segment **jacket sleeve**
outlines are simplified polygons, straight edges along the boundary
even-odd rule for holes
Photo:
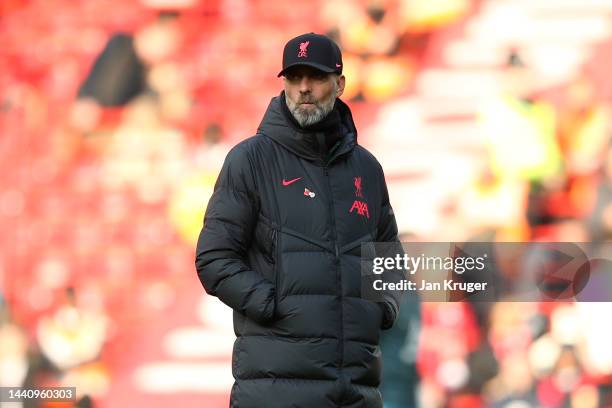
[[[387,186],[385,180],[383,171],[379,164],[380,177],[381,179],[381,213],[378,225],[376,241],[382,243],[387,243],[384,251],[386,256],[390,256],[394,257],[397,253],[403,256],[403,250],[398,237],[398,229],[393,210],[390,203]],[[401,293],[393,292],[384,294],[384,303],[379,303],[383,310],[383,321],[381,327],[384,330],[391,328],[393,325],[399,312],[401,301]],[[385,279],[386,282],[400,282],[405,276],[399,272],[387,272]]]
[[[195,265],[199,279],[207,293],[217,297],[233,309],[260,323],[271,320],[274,314],[275,287],[257,271],[251,269],[245,260],[248,249],[252,241],[252,235],[259,211],[259,200],[254,183],[254,177],[247,151],[239,144],[228,153],[216,183],[205,214],[203,228],[200,233],[197,245]]]

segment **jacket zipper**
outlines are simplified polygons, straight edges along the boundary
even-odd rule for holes
[[[326,180],[327,187],[329,198],[329,208],[332,238],[334,247],[334,265],[336,270],[336,274],[340,300],[340,326],[339,337],[340,359],[339,369],[341,378],[342,376],[342,369],[344,357],[344,344],[343,321],[343,306],[342,281],[340,267],[339,250],[337,240],[337,235],[332,192],[329,174],[328,163],[324,167],[324,173]]]

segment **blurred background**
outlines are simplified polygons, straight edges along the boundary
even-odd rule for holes
[[[0,11],[0,386],[77,386],[79,404],[5,404],[0,406],[159,407],[227,407],[232,380],[230,365],[233,337],[230,309],[204,294],[194,269],[194,249],[208,199],[225,154],[232,145],[254,134],[270,98],[279,94],[283,81],[277,77],[286,40],[309,31],[331,35],[343,49],[347,85],[343,99],[350,105],[359,130],[359,142],[375,154],[383,166],[400,230],[407,241],[544,241],[605,242],[612,237],[612,151],[610,147],[612,86],[612,0],[361,0],[277,2],[251,0],[1,0]],[[612,407],[612,303],[419,303],[409,299],[394,330],[382,342],[385,370],[383,392],[388,407]]]

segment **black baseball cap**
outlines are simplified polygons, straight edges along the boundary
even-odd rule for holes
[[[283,54],[282,69],[277,76],[280,77],[291,67],[301,65],[307,65],[327,73],[336,73],[341,74],[343,66],[341,51],[338,45],[328,37],[323,35],[312,33],[307,33],[296,37],[288,41],[284,48]]]

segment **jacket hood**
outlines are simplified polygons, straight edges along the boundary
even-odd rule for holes
[[[335,158],[352,150],[357,143],[357,132],[350,109],[344,102],[337,98],[334,109],[338,111],[340,118],[340,140],[330,150],[326,161],[317,149],[316,141],[321,132],[317,130],[299,127],[294,121],[289,120],[283,112],[283,108],[281,104],[285,103],[284,90],[280,95],[272,98],[268,107],[258,128],[257,133],[266,135],[295,154],[307,160],[325,164],[330,162]]]

